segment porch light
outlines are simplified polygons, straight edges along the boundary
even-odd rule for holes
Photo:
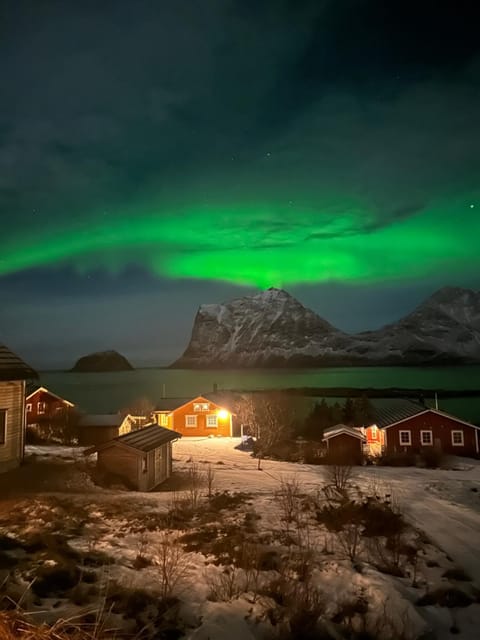
[[[223,420],[224,419],[225,419],[228,417],[229,413],[228,411],[224,409],[220,409],[218,412],[218,417]]]

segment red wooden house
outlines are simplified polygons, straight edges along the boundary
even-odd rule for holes
[[[193,399],[169,398],[163,399],[153,413],[154,420],[159,425],[173,430],[179,433],[184,437],[201,436],[232,436],[232,414],[230,410],[203,396],[199,396]]]
[[[376,411],[377,415],[375,423],[365,429],[368,450],[372,453],[377,453],[384,450],[391,454],[400,453],[419,453],[423,450],[433,448],[447,454],[471,457],[478,457],[480,453],[480,427],[472,424],[438,409],[434,409],[415,402],[403,400],[404,401],[392,401],[390,405]]]
[[[38,424],[42,422],[47,422],[58,417],[74,407],[73,403],[61,397],[42,386],[30,389],[25,401],[26,418],[27,426]]]

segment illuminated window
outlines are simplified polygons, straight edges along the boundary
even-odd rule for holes
[[[209,410],[209,403],[194,403],[193,406],[194,411],[198,412],[207,411]]]
[[[190,428],[198,426],[197,425],[197,416],[195,415],[186,415],[185,418],[185,426]]]
[[[38,402],[37,405],[37,413],[40,414],[45,414],[46,410],[46,403],[44,402]]]
[[[378,435],[378,430],[376,425],[373,425],[371,428],[371,435],[372,439],[377,439]]]
[[[26,406],[26,410],[27,412],[31,412],[32,410],[32,405],[31,403],[27,403]]]
[[[167,426],[168,424],[168,415],[164,413],[161,413],[159,416],[159,422],[160,426]]]
[[[453,430],[451,433],[452,445],[455,446],[464,446],[464,435],[463,430]]]
[[[206,426],[210,428],[213,428],[218,426],[218,424],[217,415],[207,415],[206,420]]]
[[[421,430],[420,434],[421,442],[422,445],[432,445],[433,443],[433,435],[431,430]]]
[[[411,431],[409,430],[401,430],[403,431],[399,431],[399,436],[400,444],[403,445],[411,445]]]
[[[0,444],[5,444],[6,438],[6,430],[7,414],[7,410],[5,409],[0,409]]]

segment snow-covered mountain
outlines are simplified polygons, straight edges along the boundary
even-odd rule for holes
[[[201,305],[196,316],[190,342],[184,354],[172,366],[177,368],[246,367],[294,367],[346,365],[462,363],[480,361],[480,292],[458,288],[442,288],[415,309],[412,313],[397,322],[379,330],[352,335],[340,331],[303,305],[285,291],[273,288],[256,295],[237,299],[225,304]]]

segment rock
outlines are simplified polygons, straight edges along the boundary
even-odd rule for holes
[[[133,370],[133,367],[125,357],[115,351],[110,351],[96,352],[79,358],[71,370],[73,372],[107,372]]]

